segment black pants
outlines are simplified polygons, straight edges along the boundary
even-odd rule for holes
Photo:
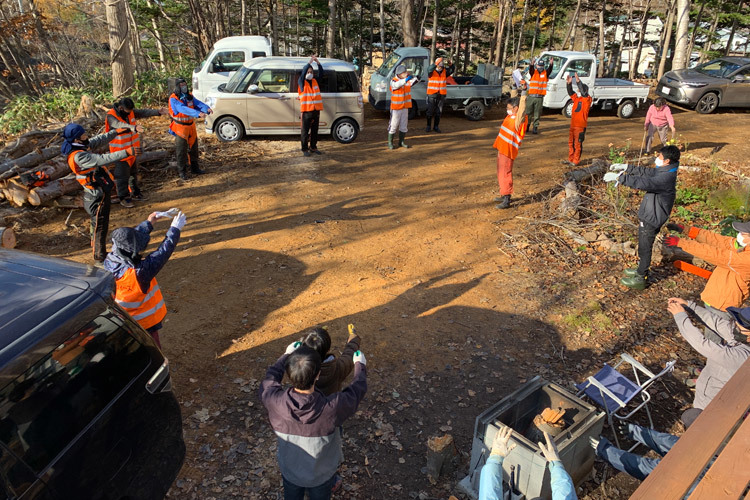
[[[637,272],[641,276],[647,276],[651,261],[652,249],[656,236],[660,232],[660,227],[656,227],[642,221],[639,222],[638,237],[638,249],[639,263]]]
[[[140,195],[140,190],[137,184],[137,170],[138,162],[134,162],[132,168],[125,160],[121,160],[114,163],[114,168],[113,172],[115,179],[116,191],[120,200],[128,199],[133,195]]]
[[[176,155],[178,166],[178,171],[180,175],[186,174],[188,163],[192,173],[196,173],[200,170],[199,163],[199,151],[197,138],[190,148],[188,144],[188,141],[178,136],[175,136]]]
[[[99,180],[94,190],[84,189],[83,202],[85,211],[90,215],[90,226],[91,242],[94,260],[101,262],[105,259],[107,252],[106,247],[111,201],[111,192],[113,185],[112,180],[108,177]]]
[[[301,148],[303,152],[308,150],[308,138],[309,140],[309,150],[313,151],[317,150],[318,133],[320,117],[320,110],[315,110],[302,113],[301,142]]]
[[[427,95],[427,106],[426,115],[429,119],[434,116],[436,120],[436,127],[442,114],[443,107],[446,96],[439,93]]]

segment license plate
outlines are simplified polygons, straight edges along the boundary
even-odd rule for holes
[[[668,94],[670,93],[670,88],[666,86],[663,86],[661,90],[663,93]]]

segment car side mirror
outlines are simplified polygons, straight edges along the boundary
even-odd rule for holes
[[[253,94],[257,93],[259,91],[259,87],[257,85],[253,84],[254,85],[250,85],[248,89],[248,93]]]

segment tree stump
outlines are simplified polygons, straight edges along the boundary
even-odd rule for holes
[[[17,242],[15,234],[12,228],[6,227],[0,227],[0,247],[5,248],[14,248]]]
[[[427,473],[430,481],[434,484],[441,473],[446,463],[450,461],[454,451],[454,444],[453,437],[448,434],[441,437],[435,436],[429,438],[427,444],[428,448],[427,457]]]

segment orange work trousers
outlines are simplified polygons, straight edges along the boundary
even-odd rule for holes
[[[512,169],[514,160],[498,152],[497,157],[497,173],[499,188],[499,192],[501,196],[509,195],[513,194],[513,188]]]
[[[585,132],[586,128],[576,127],[570,127],[569,140],[569,155],[568,160],[575,165],[579,165],[582,152],[582,144],[584,140]]]

